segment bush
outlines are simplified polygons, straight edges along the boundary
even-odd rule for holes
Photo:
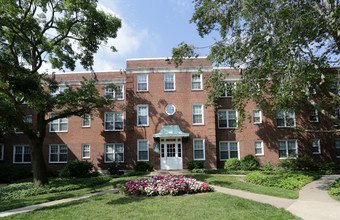
[[[194,169],[203,169],[204,165],[204,161],[198,161],[192,160],[186,163],[187,167],[190,171]]]
[[[330,185],[328,191],[330,195],[339,196],[340,196],[340,179],[338,179],[331,184]]]
[[[245,175],[251,172],[252,171],[235,170],[218,169],[194,169],[190,172],[194,173],[211,174],[230,174],[241,175]]]
[[[74,160],[76,161],[71,161],[67,163],[67,164],[62,170],[59,175],[61,177],[81,177],[81,178],[89,176],[91,171],[93,167],[93,162]]]
[[[124,173],[121,171],[119,171],[120,167],[120,164],[115,162],[111,163],[108,165],[108,172],[112,175],[121,175]]]
[[[251,171],[254,170],[258,170],[260,166],[259,167],[259,163],[258,161],[255,157],[255,156],[250,154],[248,155],[247,155],[243,158],[240,160],[241,164],[242,171],[243,170],[247,170]]]
[[[122,176],[126,177],[137,176],[142,176],[147,174],[150,172],[138,171],[132,171],[131,172],[127,172]]]
[[[239,159],[237,158],[230,158],[232,159],[228,159],[225,163],[224,168],[225,169],[229,171],[230,169],[230,171],[239,170],[241,169],[241,164]]]
[[[269,172],[269,171],[273,171],[274,168],[273,165],[272,166],[270,162],[268,162],[263,168],[263,170]]]
[[[135,171],[146,172],[148,171],[149,172],[153,170],[153,164],[150,162],[138,161],[140,162],[137,162],[134,168]]]
[[[309,170],[314,171],[319,170],[319,168],[313,159],[309,156],[304,154],[300,154],[298,158],[294,159],[293,158],[290,162],[290,169],[293,170]]]
[[[16,180],[24,179],[33,177],[32,170],[31,172],[32,169],[30,165],[24,166],[20,165],[8,164],[1,164],[0,167],[0,182],[3,183],[8,183],[13,181]]]

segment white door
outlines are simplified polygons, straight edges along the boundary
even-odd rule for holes
[[[183,169],[182,154],[182,144],[181,139],[175,138],[170,138],[166,139],[161,139],[160,147],[161,167],[162,170]]]

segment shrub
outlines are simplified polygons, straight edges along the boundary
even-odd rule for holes
[[[204,161],[200,161],[192,160],[186,163],[187,167],[190,171],[194,169],[203,169],[204,165]]]
[[[139,171],[144,172],[150,171],[149,172],[153,170],[153,164],[150,162],[138,161],[140,162],[137,162],[134,168],[135,171]]]
[[[319,169],[319,168],[313,159],[309,156],[304,154],[300,154],[298,158],[294,159],[293,158],[290,162],[290,169],[293,170],[308,170],[315,171]]]
[[[228,159],[225,163],[224,168],[225,169],[229,171],[230,169],[230,171],[239,170],[241,169],[241,164],[239,159],[237,158],[230,158],[232,159]]]
[[[30,165],[24,166],[20,165],[8,164],[1,164],[0,167],[0,182],[3,183],[7,183],[11,182],[15,180],[24,179],[33,177],[32,170],[31,172],[32,169]]]
[[[138,171],[132,171],[130,172],[126,172],[124,175],[124,177],[137,176],[142,176],[147,174],[150,172]]]
[[[330,195],[339,196],[340,196],[340,179],[338,179],[331,184],[330,185],[328,191]]]
[[[115,162],[111,163],[108,165],[108,172],[112,175],[119,175],[123,174],[123,172],[118,170],[120,169],[120,164]]]
[[[241,164],[242,171],[243,170],[250,170],[250,171],[254,170],[258,170],[259,168],[259,163],[257,159],[256,159],[254,155],[248,154],[250,155],[247,155],[243,158],[240,160]]]
[[[269,171],[273,171],[273,164],[272,166],[270,162],[268,162],[263,168],[263,170],[268,172]]]
[[[87,177],[90,173],[93,167],[93,162],[74,160],[76,161],[71,161],[67,163],[67,164],[62,170],[59,175],[61,177]]]

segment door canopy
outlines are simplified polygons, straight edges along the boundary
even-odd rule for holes
[[[154,134],[151,136],[155,138],[158,137],[160,138],[165,137],[189,137],[189,133],[185,133],[180,129],[179,125],[163,125],[159,133]]]

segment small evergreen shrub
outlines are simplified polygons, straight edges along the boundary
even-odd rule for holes
[[[289,169],[294,170],[309,170],[314,171],[319,170],[319,168],[316,162],[309,156],[304,154],[300,154],[298,158],[290,160],[290,164]]]
[[[339,196],[340,196],[340,179],[338,179],[332,183],[329,187],[328,191],[330,195]]]
[[[126,177],[137,176],[142,176],[147,174],[150,172],[140,171],[132,171],[131,172],[127,172],[122,176]]]
[[[258,170],[260,166],[259,167],[259,163],[258,161],[255,157],[255,156],[250,154],[248,155],[247,155],[243,158],[240,160],[241,164],[241,169],[243,170],[247,170],[251,171],[254,170]]]
[[[16,180],[24,179],[33,177],[32,168],[30,165],[24,165],[26,166],[21,165],[11,164],[1,164],[0,167],[0,183],[8,183],[13,181]]]
[[[200,161],[192,160],[186,163],[188,170],[192,171],[194,169],[203,169],[204,165],[204,161]]]
[[[225,162],[224,167],[224,169],[228,170],[226,171],[231,171],[240,170],[241,168],[241,164],[239,159],[237,158],[232,158],[230,159],[229,159]]]
[[[62,170],[59,175],[61,177],[87,177],[89,174],[90,176],[90,171],[91,171],[93,167],[93,163],[92,162],[76,160],[75,161],[71,161],[67,163],[67,164]]]
[[[108,165],[108,172],[112,175],[119,175],[123,174],[123,172],[118,170],[120,169],[120,164],[115,162],[111,163]]]
[[[273,166],[269,161],[263,168],[263,170],[269,172],[269,171],[273,171],[274,167]]]
[[[150,162],[138,161],[140,162],[137,162],[134,168],[135,171],[147,172],[147,171],[149,172],[153,170],[153,164]]]

